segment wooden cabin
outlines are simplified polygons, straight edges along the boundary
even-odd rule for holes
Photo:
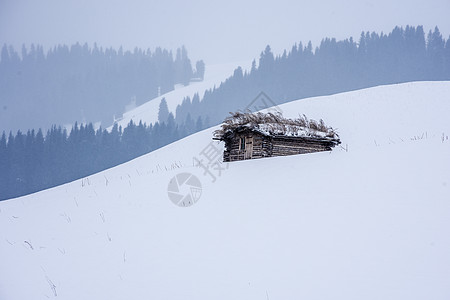
[[[221,129],[215,131],[213,139],[225,142],[225,150],[222,158],[226,162],[241,160],[262,158],[266,157],[302,154],[323,151],[331,151],[334,146],[340,144],[339,138],[336,132],[330,127],[326,127],[322,120],[319,122],[309,120],[304,116],[298,119],[284,119],[281,114],[243,113],[235,113],[224,121]]]

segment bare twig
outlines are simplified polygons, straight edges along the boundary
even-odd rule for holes
[[[31,243],[27,241],[24,241],[24,243],[28,245],[31,249],[31,250],[35,250],[34,249]]]
[[[47,281],[50,286],[50,287],[52,290],[55,297],[57,297],[57,294],[56,287],[53,282],[52,282],[48,276],[46,276]]]
[[[105,217],[103,212],[101,212],[100,214],[101,220],[102,218],[103,223],[105,223]]]
[[[64,217],[68,223],[71,223],[71,218],[65,213],[59,215],[63,217]]]

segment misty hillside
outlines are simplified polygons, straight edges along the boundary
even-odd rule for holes
[[[214,64],[205,66],[204,80],[200,82],[192,82],[187,86],[178,87],[174,90],[152,99],[123,114],[123,117],[115,122],[124,129],[132,119],[134,123],[138,124],[141,120],[148,124],[158,122],[159,108],[162,99],[165,99],[167,103],[169,112],[172,112],[179,122],[180,126],[187,117],[178,116],[176,112],[178,106],[182,104],[184,100],[189,99],[195,102],[194,97],[199,102],[207,90],[214,89],[214,87],[219,87],[226,79],[230,77],[237,68],[240,68],[244,70],[250,70],[251,65],[251,61],[242,61],[238,62]]]
[[[0,132],[36,130],[40,128],[45,132],[53,125],[70,127],[77,122],[101,123],[103,127],[112,125],[114,117],[119,118],[128,106],[138,105],[160,95],[173,90],[176,84],[188,85],[192,78],[202,79],[205,69],[203,61],[199,61],[193,66],[184,47],[177,49],[176,53],[159,47],[152,51],[136,48],[132,51],[123,51],[122,46],[118,49],[98,47],[96,43],[91,47],[77,43],[72,45],[58,45],[45,52],[42,46],[33,44],[28,48],[23,44],[20,54],[11,46],[3,45],[1,52],[0,69]]]
[[[124,164],[67,184],[24,197],[0,202],[0,256],[7,259],[0,260],[0,298],[6,299],[318,299],[448,300],[450,296],[450,242],[448,236],[450,225],[450,147],[448,118],[450,82],[414,82],[384,86],[295,101],[279,106],[285,117],[294,118],[301,114],[317,120],[322,118],[339,132],[343,147],[327,152],[235,162],[222,165],[221,174],[211,168],[211,174],[193,165],[193,158],[200,158],[204,149],[212,145],[221,153],[223,145],[211,141],[214,126]],[[201,181],[201,194],[197,203],[187,208],[178,207],[170,201],[168,193],[169,181],[181,173],[190,173]],[[181,185],[179,193],[189,193],[189,186]]]
[[[179,124],[183,123],[188,116],[194,120],[199,116],[208,116],[212,124],[218,124],[232,111],[248,109],[251,101],[262,91],[270,97],[272,102],[279,104],[302,98],[327,95],[381,85],[415,81],[450,80],[450,39],[445,39],[437,27],[427,33],[422,26],[406,26],[405,28],[396,26],[390,33],[362,32],[359,38],[350,38],[339,40],[332,38],[324,38],[318,46],[314,47],[311,42],[295,44],[281,54],[274,53],[269,45],[261,52],[258,62],[254,60],[250,69],[237,68],[231,76],[217,88],[206,91],[199,104],[191,98],[186,98],[176,108],[176,119]]]

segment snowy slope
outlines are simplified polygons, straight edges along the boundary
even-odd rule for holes
[[[159,107],[162,97],[166,99],[168,105],[169,111],[175,115],[175,111],[178,104],[181,104],[184,98],[189,96],[191,100],[196,93],[202,98],[206,90],[214,88],[214,86],[219,87],[221,83],[229,77],[233,75],[233,71],[240,66],[245,70],[249,69],[251,65],[251,62],[244,61],[240,62],[209,65],[206,66],[205,71],[204,80],[200,82],[192,82],[187,86],[179,86],[174,90],[153,99],[123,114],[123,118],[116,123],[124,128],[132,119],[136,124],[141,120],[148,124],[153,123],[158,121],[158,115]]]
[[[447,137],[450,133],[450,82],[419,82],[379,87],[335,95],[296,101],[280,106],[286,116],[294,117],[304,113],[311,118],[321,118],[339,130],[344,148],[328,152],[230,163],[215,180],[193,165],[192,157],[201,158],[200,152],[210,144],[213,128],[198,133],[120,166],[68,184],[21,198],[0,202],[0,299],[268,299],[450,299],[450,141]],[[200,179],[203,189],[199,202],[188,208],[176,207],[168,198],[167,189],[170,178],[182,172],[190,172]]]

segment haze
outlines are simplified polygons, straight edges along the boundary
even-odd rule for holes
[[[257,57],[267,44],[271,45],[274,53],[278,54],[295,43],[301,41],[305,43],[311,40],[316,46],[323,37],[347,38],[351,36],[355,39],[359,39],[361,31],[390,32],[395,26],[422,25],[426,31],[438,26],[445,39],[450,34],[450,0],[422,1],[370,1],[350,0],[345,2],[328,0],[322,1],[291,1],[283,0],[267,2],[253,0],[244,2],[235,0],[216,2],[204,0],[190,1],[121,1],[101,0],[97,1],[75,0],[62,1],[50,0],[34,1],[0,0],[0,44],[12,44],[18,51],[23,44],[40,43],[46,48],[59,44],[87,43],[91,45],[95,42],[100,46],[117,48],[122,45],[124,49],[161,47],[173,49],[185,44],[192,60],[203,59],[207,64],[246,60]]]

